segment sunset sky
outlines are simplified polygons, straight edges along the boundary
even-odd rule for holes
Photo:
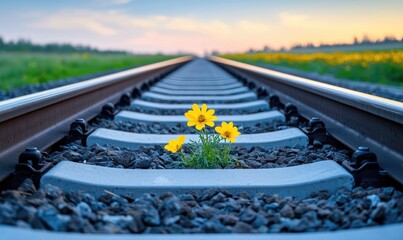
[[[352,42],[354,36],[361,38],[365,34],[372,38],[378,38],[389,34],[401,38],[403,34],[403,1],[384,0],[380,1],[365,0],[361,1],[348,0],[328,1],[312,0],[308,1],[234,0],[73,0],[65,1],[43,0],[0,0],[0,36],[7,40],[25,38],[37,43],[60,42],[89,45],[103,49],[117,49],[143,53],[150,52],[160,52],[171,53],[181,51],[201,54],[207,51],[217,50],[221,52],[238,52],[253,48],[261,48],[266,45],[273,48],[288,47],[293,44],[311,42],[315,44],[323,43]]]

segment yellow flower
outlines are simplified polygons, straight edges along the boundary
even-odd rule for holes
[[[187,126],[195,126],[197,130],[201,130],[207,125],[211,127],[215,126],[213,121],[217,120],[217,117],[212,115],[216,112],[213,109],[207,110],[207,105],[202,103],[202,107],[201,110],[197,104],[193,104],[192,106],[192,110],[190,110],[184,114],[187,119],[189,120],[187,124]]]
[[[238,130],[238,128],[233,126],[233,122],[225,123],[227,122],[223,122],[222,121],[221,126],[217,126],[215,129],[216,132],[220,134],[223,138],[227,139],[231,142],[235,142],[235,138],[241,134]]]
[[[164,148],[169,151],[173,153],[174,153],[178,152],[181,148],[186,138],[186,137],[182,135],[177,138],[179,139],[173,139],[168,142],[168,143]]]

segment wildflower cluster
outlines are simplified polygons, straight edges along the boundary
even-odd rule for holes
[[[243,54],[232,54],[222,55],[222,57],[248,62],[265,62],[275,64],[279,64],[285,62],[292,64],[293,63],[303,63],[308,64],[314,61],[319,61],[324,62],[329,65],[340,65],[344,64],[357,65],[362,65],[366,66],[375,63],[389,63],[399,65],[403,65],[403,51],[399,50],[391,50],[387,51],[372,51],[350,52],[333,52],[329,53],[325,52],[305,53],[265,53]]]
[[[220,126],[215,127],[215,133],[208,133],[206,127],[214,127],[217,117],[214,116],[215,110],[213,109],[207,109],[207,104],[202,104],[201,109],[197,104],[193,104],[191,110],[187,111],[184,115],[188,119],[187,126],[194,127],[198,130],[199,140],[197,141],[191,141],[187,145],[187,154],[182,150],[182,146],[187,138],[183,135],[175,139],[170,140],[166,146],[165,144],[165,149],[173,153],[180,152],[183,164],[195,168],[213,168],[219,166],[224,167],[233,161],[230,156],[231,144],[236,141],[236,137],[240,135],[238,128],[234,126],[233,122],[225,123],[227,122],[222,122]]]

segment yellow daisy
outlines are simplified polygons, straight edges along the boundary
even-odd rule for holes
[[[173,153],[174,153],[178,152],[181,148],[186,138],[186,137],[182,135],[177,138],[179,139],[173,139],[169,141],[167,145],[164,146],[165,149]]]
[[[215,126],[213,121],[217,120],[217,117],[213,115],[216,111],[212,109],[207,110],[207,105],[202,103],[202,107],[201,110],[197,104],[193,104],[192,106],[192,110],[187,111],[184,115],[188,120],[187,126],[192,127],[190,126],[195,126],[197,130],[202,130],[206,125],[211,127]]]
[[[221,135],[224,138],[230,141],[231,142],[235,142],[235,138],[241,134],[238,130],[238,128],[233,126],[233,122],[225,123],[227,122],[223,122],[222,121],[221,126],[217,126],[215,129],[215,131]]]

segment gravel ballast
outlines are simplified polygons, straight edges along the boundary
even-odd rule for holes
[[[176,126],[168,126],[163,124],[155,123],[149,123],[151,124],[141,122],[135,123],[124,121],[115,121],[103,119],[99,119],[91,125],[96,128],[105,128],[122,131],[138,133],[161,134],[196,134],[197,130],[193,127],[189,127],[185,124],[178,123]],[[286,129],[289,127],[285,125],[277,126],[273,123],[258,123],[253,126],[245,127],[241,125],[237,125],[239,131],[243,134],[249,134],[258,133],[269,132]],[[207,132],[214,132],[214,128],[209,128]]]
[[[82,146],[80,142],[76,142],[61,147],[61,151],[56,151],[52,153],[47,157],[47,161],[56,163],[64,160],[109,167],[124,168],[162,169],[187,168],[180,163],[179,154],[174,154],[167,151],[161,146],[157,145],[151,148],[146,148],[142,147],[138,150],[130,150],[123,148],[94,145],[89,147]],[[242,147],[233,147],[231,151],[231,155],[234,160],[233,164],[228,165],[226,168],[270,168],[294,166],[304,164],[325,160],[333,160],[339,163],[349,159],[347,150],[339,150],[329,145],[325,145],[322,147],[316,147],[311,145],[306,148],[301,149],[297,148],[279,148],[268,150],[262,148],[256,147],[249,149]]]
[[[213,96],[210,97],[212,97],[211,100],[196,100],[198,99],[193,100],[185,101],[185,103],[196,103],[200,104],[204,103],[211,104],[224,104],[239,103],[243,103],[253,101],[250,99],[243,99],[229,100],[223,101],[217,100],[213,100]],[[184,103],[184,101],[178,100],[163,100],[152,98],[147,98],[145,99],[141,97],[140,99],[146,101],[158,103],[169,104],[180,104]]]
[[[64,192],[56,186],[46,185],[37,191],[31,180],[26,180],[18,190],[8,190],[0,193],[0,224],[14,225],[25,228],[45,229],[64,232],[103,233],[268,233],[318,231],[329,231],[341,229],[357,228],[394,223],[403,222],[403,194],[391,187],[383,188],[370,188],[364,189],[360,187],[351,190],[341,189],[333,195],[325,191],[317,192],[302,199],[278,195],[266,196],[260,194],[252,195],[243,194],[239,195],[233,195],[223,191],[207,191],[203,194],[190,193],[175,195],[169,192],[158,196],[151,193],[135,199],[107,192],[97,199],[90,194],[80,191]]]
[[[155,115],[182,115],[189,110],[178,110],[180,109],[172,110],[165,110],[151,109],[147,109],[135,107],[134,108],[128,107],[122,107],[121,110],[126,110]],[[237,115],[250,114],[255,113],[262,112],[264,111],[253,109],[234,110],[230,109],[215,109],[215,115]]]

